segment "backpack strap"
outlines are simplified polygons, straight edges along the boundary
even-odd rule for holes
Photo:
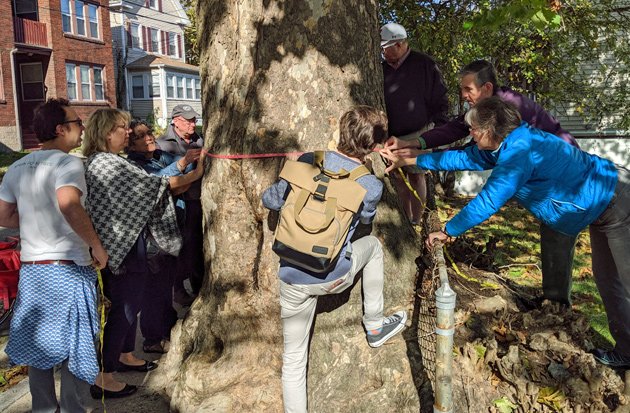
[[[370,175],[371,173],[365,165],[360,165],[354,169],[349,173],[349,177],[350,179],[355,181],[359,178],[363,176]]]
[[[371,172],[363,165],[361,165],[349,172],[342,168],[339,172],[332,172],[324,168],[325,151],[313,151],[313,165],[317,167],[327,176],[334,179],[345,178],[349,178],[355,181],[359,178],[363,176],[371,174]]]

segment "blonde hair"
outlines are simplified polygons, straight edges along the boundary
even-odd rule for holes
[[[108,152],[107,136],[116,128],[118,123],[122,120],[127,126],[132,118],[128,112],[111,108],[97,110],[91,115],[86,124],[84,132],[84,138],[82,151],[84,156],[88,157],[93,154],[99,152]]]

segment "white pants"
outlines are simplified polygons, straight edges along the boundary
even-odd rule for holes
[[[282,376],[284,408],[286,413],[307,413],[306,372],[308,354],[309,334],[315,312],[318,296],[339,293],[352,286],[357,273],[363,268],[363,278],[362,282],[364,311],[363,324],[367,330],[382,328],[383,316],[383,257],[382,246],[375,236],[366,236],[352,243],[351,269],[347,274],[336,280],[320,284],[288,284],[280,281],[280,299],[284,341],[284,346]]]

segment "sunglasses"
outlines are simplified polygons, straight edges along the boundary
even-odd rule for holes
[[[77,123],[78,126],[81,127],[83,126],[83,122],[82,119],[78,118],[79,119],[70,120],[61,122],[61,124],[76,123]]]

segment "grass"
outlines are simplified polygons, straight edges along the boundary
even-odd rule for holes
[[[8,168],[12,163],[28,154],[28,152],[9,152],[5,153],[0,153],[0,181],[8,169]]]
[[[501,273],[519,284],[542,289],[542,280],[540,256],[539,223],[529,212],[514,202],[510,202],[489,220],[467,232],[465,236],[476,245],[484,246],[492,236],[497,240],[497,251],[494,257],[494,263]],[[576,245],[574,261],[572,291],[573,309],[586,315],[595,334],[594,340],[601,344],[612,346],[613,340],[609,331],[605,311],[592,274],[590,240],[587,229],[579,235]],[[471,199],[465,196],[437,200],[440,219],[445,222],[457,213]]]

